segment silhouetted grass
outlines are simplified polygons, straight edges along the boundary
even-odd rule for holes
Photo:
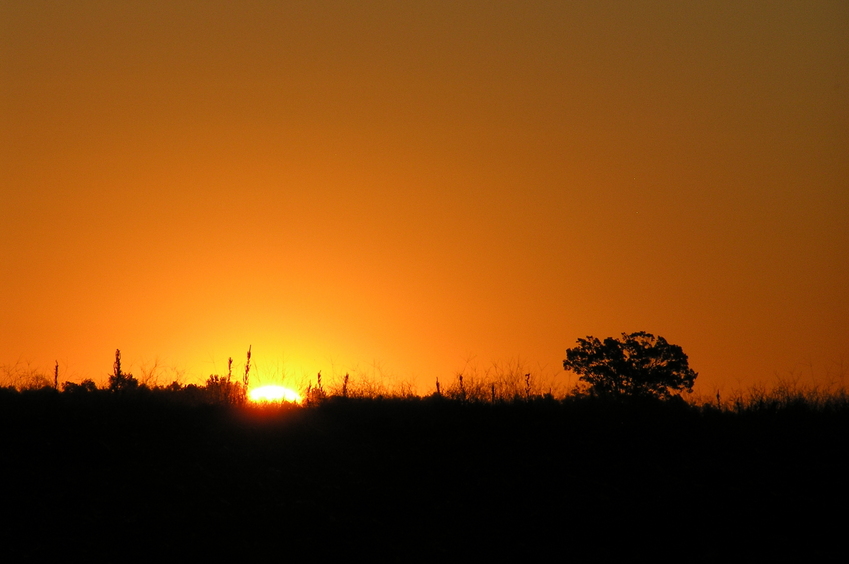
[[[466,370],[434,386],[433,394],[417,395],[407,383],[392,387],[367,373],[306,380],[300,388],[305,404],[247,404],[244,388],[250,373],[250,355],[240,382],[232,378],[232,360],[226,376],[211,375],[204,385],[149,385],[122,371],[118,350],[108,388],[100,389],[92,381],[59,384],[57,367],[51,379],[29,367],[3,367],[5,387],[0,388],[0,446],[4,455],[4,485],[15,493],[2,508],[8,539],[0,544],[10,560],[47,559],[72,553],[89,560],[188,559],[369,559],[411,562],[557,559],[606,561],[639,556],[692,561],[741,560],[793,555],[822,560],[835,554],[840,533],[831,512],[849,502],[843,483],[849,467],[849,396],[843,388],[805,388],[783,384],[771,390],[756,388],[722,397],[658,400],[597,398],[556,388],[518,365],[490,371]]]
[[[708,403],[613,401],[587,397],[521,393],[495,398],[466,379],[464,397],[455,397],[450,383],[442,395],[357,395],[350,378],[347,389],[321,386],[326,395],[309,405],[253,405],[221,399],[220,378],[201,386],[139,387],[131,393],[85,389],[0,389],[0,446],[4,455],[4,485],[12,492],[2,509],[8,537],[2,545],[11,562],[75,553],[94,560],[230,558],[289,559],[365,558],[410,562],[545,559],[605,560],[642,555],[700,561],[795,555],[813,558],[830,556],[840,538],[831,512],[849,501],[844,488],[849,417],[844,393],[831,399],[811,394],[758,394],[742,402]]]

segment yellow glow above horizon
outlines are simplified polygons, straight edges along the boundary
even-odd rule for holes
[[[332,2],[66,2],[52,11],[39,2],[0,2],[0,283],[0,387],[42,376],[52,382],[57,360],[60,381],[107,383],[116,349],[122,349],[124,369],[149,383],[204,384],[211,374],[246,374],[253,385],[314,383],[319,370],[336,390],[347,372],[359,388],[407,383],[424,392],[470,369],[533,371],[567,387],[562,355],[578,338],[647,331],[683,348],[699,377],[695,389],[706,394],[774,383],[777,375],[825,386],[849,359],[849,96],[849,1],[734,3],[733,16],[713,3],[656,1],[616,3],[493,0],[479,3],[357,3],[342,11]],[[125,275],[103,276],[118,260]],[[244,352],[253,345],[250,369]]]
[[[266,385],[249,390],[248,395],[250,401],[260,403],[287,402],[291,402],[298,403],[302,401],[302,397],[295,391],[283,386],[275,385]]]

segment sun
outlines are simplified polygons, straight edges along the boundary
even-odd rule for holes
[[[268,402],[293,402],[298,403],[302,401],[302,397],[298,393],[291,389],[283,386],[275,385],[267,385],[251,389],[248,393],[250,401],[259,403]]]

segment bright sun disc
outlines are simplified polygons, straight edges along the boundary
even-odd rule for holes
[[[302,399],[298,393],[288,388],[277,385],[267,385],[261,387],[255,388],[249,391],[248,395],[250,400],[254,402],[300,402]]]

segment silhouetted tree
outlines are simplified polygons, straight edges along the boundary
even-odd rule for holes
[[[588,384],[590,395],[616,397],[648,397],[666,399],[681,391],[691,392],[697,373],[689,368],[687,356],[680,346],[669,344],[664,338],[644,332],[622,334],[622,339],[607,338],[603,341],[591,336],[578,340],[578,346],[567,350],[564,368],[580,375],[580,380]]]

